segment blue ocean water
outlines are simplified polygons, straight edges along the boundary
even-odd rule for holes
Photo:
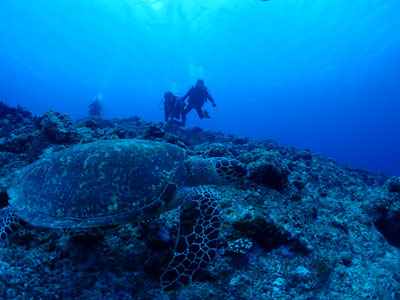
[[[217,109],[205,104],[213,119],[201,121],[193,110],[188,116],[187,127],[195,126],[258,139],[272,139],[278,142],[319,153],[333,158],[340,162],[400,175],[399,141],[400,79],[400,2],[396,0],[317,0],[313,1],[299,0],[201,0],[97,0],[65,1],[41,0],[21,1],[1,0],[0,6],[0,100],[10,105],[21,104],[37,115],[52,110],[68,113],[75,119],[87,116],[88,105],[98,93],[103,93],[104,118],[136,116],[156,123],[164,120],[160,105],[164,92],[171,91],[183,95],[198,78],[203,78],[218,105]]]

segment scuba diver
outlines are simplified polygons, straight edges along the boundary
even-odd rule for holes
[[[102,110],[102,106],[100,102],[102,100],[103,96],[100,92],[98,95],[94,97],[93,102],[88,106],[89,108],[89,115],[92,116],[101,116]]]
[[[185,102],[182,99],[175,95],[171,92],[166,92],[164,95],[164,104],[165,122],[168,124],[172,124],[180,126],[184,126],[184,123],[177,120],[175,119],[180,119],[183,112],[185,106]]]
[[[186,98],[189,97],[188,102],[183,111],[182,116],[182,126],[184,126],[186,122],[186,116],[192,109],[196,110],[200,118],[201,119],[206,118],[210,119],[211,118],[207,111],[202,109],[202,107],[207,100],[209,99],[213,107],[217,107],[214,100],[210,95],[207,89],[204,84],[204,80],[198,79],[195,86],[192,86],[186,94],[182,97],[182,101],[185,101]]]

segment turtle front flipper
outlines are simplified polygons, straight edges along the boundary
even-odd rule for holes
[[[1,240],[5,240],[9,234],[16,230],[21,224],[21,220],[17,216],[12,208],[8,206],[0,210],[0,238]]]
[[[167,269],[161,277],[161,283],[163,291],[168,291],[177,289],[191,283],[201,270],[211,263],[215,257],[217,252],[217,242],[221,225],[220,214],[215,198],[215,194],[209,188],[203,187],[196,187],[192,188],[183,188],[179,195],[183,198],[183,202],[180,215],[180,223],[179,234],[175,248],[174,255]]]

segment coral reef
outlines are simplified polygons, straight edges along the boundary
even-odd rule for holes
[[[400,179],[348,165],[340,165],[332,159],[322,157],[318,154],[281,145],[269,140],[255,141],[247,138],[206,131],[199,128],[188,129],[151,123],[137,118],[107,120],[94,116],[74,122],[66,115],[51,111],[39,117],[32,117],[28,111],[20,107],[12,108],[0,102],[0,207],[6,207],[8,199],[7,188],[17,170],[35,160],[43,153],[101,139],[138,138],[169,142],[186,149],[188,153],[205,157],[231,157],[249,165],[251,172],[250,183],[234,186],[216,187],[221,196],[220,203],[222,223],[217,257],[213,265],[205,269],[192,284],[178,291],[167,293],[161,292],[159,279],[171,259],[178,230],[178,208],[146,222],[109,227],[72,230],[41,229],[25,226],[11,235],[0,247],[0,296],[7,299],[281,299],[400,299]]]

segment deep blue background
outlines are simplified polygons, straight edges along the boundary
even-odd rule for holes
[[[60,1],[44,0],[21,1],[1,0],[0,5],[0,100],[12,105],[21,104],[38,115],[52,109],[70,114],[74,118],[87,116],[87,106],[98,92],[103,93],[104,117],[126,117],[134,115],[153,121],[162,121],[163,113],[158,107],[164,92],[169,90],[183,94],[199,77],[204,78],[219,107],[215,110],[207,105],[213,119],[200,121],[194,111],[188,115],[188,125],[259,139],[273,139],[281,143],[316,152],[343,162],[400,175],[399,109],[400,91],[400,0],[354,0],[316,1],[296,0],[289,1],[229,0],[168,0],[162,1],[140,0],[104,0]]]

